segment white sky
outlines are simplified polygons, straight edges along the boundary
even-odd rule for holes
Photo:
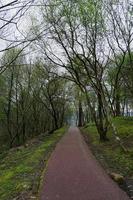
[[[14,22],[7,25],[3,28],[0,29],[0,51],[4,48],[11,43],[11,40],[15,40],[15,41],[19,40],[23,40],[27,35],[28,32],[31,25],[30,15],[32,15],[33,11],[34,8],[33,7],[29,8],[21,18],[19,21],[18,18],[13,19],[12,22]],[[7,8],[0,10],[0,27],[1,27],[5,24],[6,24],[5,20],[9,20],[8,21],[17,13],[20,8],[14,8],[14,6],[9,6],[10,10],[4,11]],[[0,2],[0,6],[4,5],[13,1],[14,0],[1,0]],[[23,5],[21,4],[29,1],[27,1],[21,0],[19,5]],[[17,28],[16,25],[14,23],[17,23]],[[8,40],[10,41],[7,41]]]
[[[9,40],[14,40],[23,39],[28,35],[30,38],[30,34],[27,33],[31,32],[29,30],[32,24],[31,21],[30,17],[34,15],[35,18],[37,14],[37,18],[40,19],[39,13],[37,7],[31,7],[25,14],[18,23],[18,27],[19,31],[17,30],[15,25],[13,24],[11,24],[5,27],[2,31],[0,29],[0,38],[5,38]],[[12,9],[5,13],[6,12],[1,12],[1,9],[0,12],[0,26],[1,26],[5,23],[7,23],[1,20],[2,18],[5,19],[9,19],[13,16],[16,11],[17,13],[17,7],[16,9]],[[63,62],[64,60],[62,53],[62,52],[59,46],[56,46],[54,42],[51,42],[51,46],[53,50],[53,52],[57,52],[57,54],[56,55],[62,58],[63,58]],[[1,50],[7,46],[10,42],[5,41],[2,39],[0,39],[0,50]],[[0,4],[2,5],[2,4],[4,5],[13,1],[14,0],[0,0]],[[19,0],[19,2],[24,3],[30,1],[28,0]],[[39,2],[39,0],[35,0],[34,3],[34,4]],[[13,6],[9,7],[12,8],[13,8]],[[15,22],[17,21],[16,19]],[[116,45],[115,46],[116,48]],[[108,52],[107,53],[108,55]]]

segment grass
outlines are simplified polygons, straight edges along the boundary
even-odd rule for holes
[[[125,145],[129,152],[125,154],[119,145],[115,140],[110,130],[108,133],[108,136],[110,140],[110,141],[105,143],[101,143],[99,142],[99,138],[95,125],[91,123],[84,127],[85,136],[87,136],[87,139],[91,145],[92,150],[94,153],[96,157],[106,169],[110,172],[114,172],[122,174],[124,176],[129,177],[133,176],[133,118],[131,117],[118,117],[113,120],[115,125],[116,125],[119,135],[124,145]]]
[[[61,128],[52,134],[48,136],[41,136],[32,140],[28,143],[27,148],[23,147],[11,149],[8,153],[5,158],[1,159],[0,164],[0,200],[11,200],[18,196],[25,195],[36,195],[38,191],[41,177],[43,171],[46,165],[49,156],[52,151],[55,147],[56,144],[65,132],[65,128]],[[27,198],[30,199],[30,197]]]

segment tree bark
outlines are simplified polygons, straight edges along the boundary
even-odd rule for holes
[[[105,105],[103,104],[102,97],[100,93],[98,93],[97,97],[98,95],[98,116],[99,120],[98,118],[98,123],[96,123],[97,129],[100,136],[100,141],[108,141],[109,139],[107,137],[107,126],[105,122],[107,120],[105,116],[104,115],[108,113],[104,113],[104,107]]]
[[[83,125],[83,115],[82,104],[80,100],[79,101],[79,105],[78,118],[78,127],[82,127]]]

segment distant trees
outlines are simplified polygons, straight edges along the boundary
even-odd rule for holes
[[[50,119],[51,117],[51,123],[49,119],[48,120],[46,123],[47,125],[50,122],[53,129],[53,130],[58,128],[62,126],[63,125],[64,115],[66,110],[67,90],[67,86],[66,86],[67,81],[62,79],[61,79],[52,73],[52,71],[47,70],[47,67],[49,66],[44,66],[46,65],[42,63],[38,64],[38,62],[33,73],[34,73],[34,86],[33,90],[34,96],[37,102],[40,102],[45,109],[47,113],[49,113]]]
[[[41,133],[52,132],[54,130],[63,126],[65,119],[65,115],[68,104],[67,89],[66,85],[67,81],[58,78],[47,70],[47,65],[41,61],[38,61],[32,64],[26,62],[25,58],[22,54],[16,59],[15,59],[5,72],[1,75],[0,80],[1,83],[0,88],[2,97],[0,99],[0,126],[2,137],[6,138],[7,142],[11,147],[17,145],[24,144],[28,138],[30,138]],[[20,49],[11,49],[4,54],[2,60],[2,64],[8,61],[13,60],[19,50]]]

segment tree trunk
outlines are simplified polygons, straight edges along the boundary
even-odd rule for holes
[[[115,99],[116,105],[116,116],[120,116],[121,115],[120,108],[120,98],[118,93],[116,96],[116,101]]]
[[[100,93],[98,93],[98,116],[99,120],[98,118],[98,123],[96,123],[97,129],[100,136],[100,141],[108,141],[109,139],[107,137],[107,126],[105,122],[103,122],[107,119],[103,116],[105,115],[103,108],[104,110],[104,106],[102,101],[102,97]]]
[[[20,141],[19,140],[19,110],[18,106],[19,108],[18,101],[18,83],[16,79],[16,134],[17,144],[18,146]],[[18,77],[17,76],[17,78],[18,78]]]
[[[83,125],[83,115],[82,104],[80,100],[79,101],[79,106],[78,119],[78,127],[82,127]]]
[[[100,141],[103,142],[109,141],[109,139],[107,137],[107,129],[105,128],[104,130],[103,127],[98,127],[99,137]]]
[[[13,137],[11,129],[11,121],[10,123],[11,115],[11,105],[12,91],[13,85],[14,75],[14,71],[12,71],[11,73],[10,88],[9,89],[8,100],[7,113],[6,112],[7,118],[7,127],[10,138],[10,143],[12,141],[12,137]],[[14,70],[14,68],[12,69]]]

